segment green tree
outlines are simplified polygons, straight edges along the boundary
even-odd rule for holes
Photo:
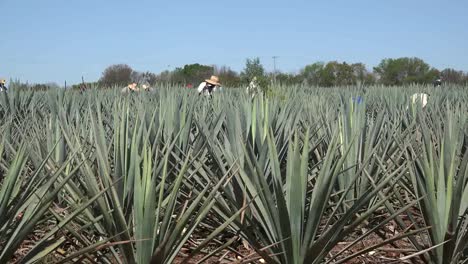
[[[214,74],[214,67],[205,65],[203,65],[196,63],[197,64],[193,64],[185,65],[183,69],[183,73],[186,79],[187,84],[188,83],[195,83],[200,82],[208,78],[210,78],[210,76]]]
[[[157,75],[156,76],[156,82],[168,83],[175,82],[173,79],[173,77],[174,71],[165,70]]]
[[[377,83],[377,80],[375,74],[371,72],[368,72],[365,76],[363,82],[363,84],[368,85],[373,85]]]
[[[356,84],[356,77],[354,74],[354,70],[352,66],[353,65],[348,64],[345,62],[341,63],[337,63],[336,81],[335,86],[341,86],[352,85]]]
[[[278,72],[276,75],[276,81],[278,84],[287,85],[296,85],[301,83],[302,81],[302,77],[301,75],[297,75],[290,73],[286,73]],[[273,78],[273,73],[272,76],[269,78]]]
[[[80,90],[84,88],[87,89],[85,88],[99,87],[100,85],[100,83],[98,82],[82,82],[84,83],[75,84],[71,85],[71,89],[74,90]]]
[[[219,78],[223,86],[228,87],[240,87],[241,85],[241,79],[238,73],[230,68],[226,66],[216,67],[215,65],[214,69],[215,75],[217,75]]]
[[[134,71],[131,76],[132,82],[141,83],[139,84],[146,83],[151,85],[155,85],[156,84],[158,80],[158,76],[155,74],[148,71],[146,72],[138,72]]]
[[[321,72],[321,78],[320,85],[325,87],[353,85],[356,84],[356,76],[354,75],[354,71],[353,67],[345,62],[341,63],[336,61],[332,61],[327,63]]]
[[[315,85],[317,86],[321,84],[322,80],[323,68],[324,70],[325,64],[322,62],[317,62],[306,66],[302,69],[300,74],[302,78],[304,83],[308,85]]]
[[[444,82],[448,83],[457,84],[465,84],[466,82],[467,75],[462,71],[458,71],[454,69],[448,68],[441,71],[440,76]]]
[[[398,85],[414,83],[430,83],[438,76],[438,71],[425,62],[421,59],[417,58],[411,58],[403,57],[405,58],[390,59],[386,59],[382,60],[378,66],[374,68],[374,72],[379,76],[379,80],[381,84],[388,85]]]
[[[250,82],[254,77],[257,77],[257,79],[261,78],[266,77],[265,70],[258,57],[257,58],[249,59],[246,60],[246,64],[244,69],[241,75],[242,80],[246,83]]]
[[[301,71],[300,75],[304,83],[311,85],[315,85],[328,87],[335,86],[344,86],[360,84],[371,84],[375,83],[375,79],[372,73],[368,71],[363,63],[358,63],[350,64],[343,62],[332,61],[327,63],[319,62],[308,65]]]
[[[200,64],[196,63],[194,64],[188,64],[181,68],[177,68],[172,72],[171,77],[171,81],[176,83],[183,84],[195,84],[200,82],[208,78],[214,74],[214,67]]]
[[[249,59],[246,60],[246,64],[244,69],[242,73],[241,74],[241,79],[244,84],[248,84],[255,76],[257,79],[257,81],[263,91],[269,90],[270,82],[266,75],[265,70],[258,57],[257,58]]]
[[[102,74],[102,75],[99,81],[103,86],[107,86],[107,87],[111,86],[118,85],[120,86],[129,84],[132,80],[132,74],[134,73],[133,69],[129,66],[125,64],[115,64],[117,65],[112,65],[106,68]]]
[[[355,63],[354,64],[350,64],[353,70],[353,75],[355,76],[355,80],[356,84],[361,85],[371,85],[375,83],[375,78],[374,74],[368,71],[364,63]]]
[[[35,84],[30,87],[30,90],[33,91],[46,91],[52,89],[56,89],[60,88],[57,84],[53,83],[48,83],[50,84]]]

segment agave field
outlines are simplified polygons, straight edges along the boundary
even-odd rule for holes
[[[0,95],[0,263],[272,263],[285,264],[340,263],[430,263],[441,264],[468,263],[468,90],[463,87],[409,87],[368,87],[365,92],[357,88],[276,87],[268,96],[251,99],[242,89],[226,89],[210,99],[180,87],[164,87],[153,93],[120,94],[117,89],[91,90],[83,92],[56,90],[44,92],[8,92]],[[430,94],[429,105],[410,104],[410,94],[423,91]],[[361,95],[364,100],[357,102],[352,98]]]

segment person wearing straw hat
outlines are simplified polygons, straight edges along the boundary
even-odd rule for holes
[[[8,90],[6,86],[6,80],[4,79],[0,79],[0,92],[6,91]]]
[[[199,85],[197,91],[198,89],[199,94],[203,94],[209,96],[211,96],[213,92],[214,92],[219,89],[221,89],[221,84],[219,83],[219,79],[218,77],[213,75],[210,79],[207,79]]]

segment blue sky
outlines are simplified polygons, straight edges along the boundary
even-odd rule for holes
[[[106,66],[117,63],[127,63],[136,70],[158,72],[191,63],[227,65],[238,71],[242,69],[247,57],[259,57],[269,71],[273,68],[272,56],[279,56],[277,61],[278,69],[287,72],[298,72],[304,65],[319,61],[331,61],[364,62],[369,69],[378,64],[381,59],[389,57],[418,56],[437,68],[451,67],[468,72],[468,1],[399,0],[309,1],[240,0],[232,1],[153,1],[27,0],[0,0],[0,30],[2,38],[0,42],[0,76],[32,82],[78,82],[83,74],[88,81],[97,80]]]

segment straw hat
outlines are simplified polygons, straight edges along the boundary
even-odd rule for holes
[[[6,80],[4,79],[0,79],[0,84],[6,84]]]
[[[216,86],[221,86],[220,82],[219,84],[219,79],[218,77],[213,75],[210,79],[207,79],[205,80],[206,82]]]

